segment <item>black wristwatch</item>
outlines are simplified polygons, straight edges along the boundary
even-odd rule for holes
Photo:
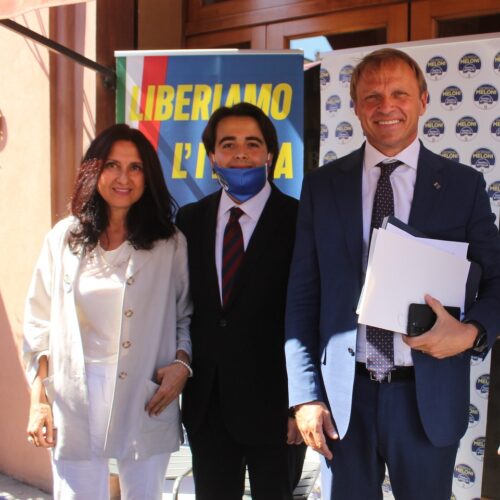
[[[464,323],[473,325],[477,328],[478,332],[472,347],[472,349],[476,351],[481,352],[485,350],[487,346],[487,335],[486,331],[482,325],[476,321],[472,320],[469,320],[464,322]]]

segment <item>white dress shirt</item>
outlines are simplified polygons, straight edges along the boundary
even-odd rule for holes
[[[419,140],[415,139],[409,146],[398,154],[394,158],[404,163],[395,169],[390,178],[394,196],[395,217],[403,222],[408,223],[415,185],[420,144]],[[371,220],[373,203],[378,180],[380,176],[380,168],[375,166],[380,162],[389,158],[366,142],[362,178],[363,239],[362,260],[363,274],[366,270],[368,257]],[[410,348],[402,341],[402,334],[394,332],[394,362],[396,366],[408,366],[413,364]],[[366,364],[366,326],[360,324],[358,327],[356,360]]]
[[[222,256],[224,231],[230,215],[230,209],[237,205],[244,213],[240,216],[239,221],[242,231],[245,252],[248,244],[266,203],[271,193],[271,186],[267,180],[264,186],[259,193],[243,203],[239,204],[235,203],[227,194],[223,189],[222,191],[218,209],[216,230],[215,251],[215,257],[221,302],[222,304]]]

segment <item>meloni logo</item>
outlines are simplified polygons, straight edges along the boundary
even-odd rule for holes
[[[341,121],[337,126],[335,132],[335,136],[337,141],[341,144],[345,144],[350,141],[353,135],[353,128],[350,123],[346,121]]]
[[[328,163],[337,159],[337,156],[335,152],[331,150],[326,153],[325,154],[323,158],[323,164],[324,164]]]
[[[475,405],[471,404],[469,404],[469,411],[468,416],[469,428],[474,427],[479,423],[480,419],[480,413],[478,409]]]
[[[498,100],[498,91],[493,85],[487,84],[483,84],[476,89],[474,93],[474,102],[477,107],[481,109],[488,110],[493,108],[497,104]]]
[[[499,53],[498,51],[493,60],[493,68],[495,73],[499,76],[500,76],[500,51]]]
[[[457,138],[464,142],[468,142],[476,137],[479,129],[477,120],[473,117],[469,116],[464,116],[459,119],[456,124],[455,131]]]
[[[331,95],[327,100],[325,106],[327,112],[330,117],[334,117],[338,112],[341,108],[341,100],[339,96],[337,95]]]
[[[463,91],[458,87],[453,85],[447,87],[442,91],[440,99],[441,104],[444,109],[451,111],[457,109],[462,104],[463,96]]]
[[[459,154],[455,149],[451,148],[447,148],[443,150],[442,150],[440,154],[442,156],[448,159],[453,161],[458,162],[460,161]]]
[[[469,488],[473,486],[475,482],[475,474],[473,470],[469,465],[461,463],[456,465],[453,474],[454,479],[456,480],[458,485],[463,488]]]
[[[487,374],[483,374],[479,376],[476,380],[475,386],[477,394],[481,397],[487,399],[488,397],[489,390],[490,376],[488,372]],[[500,195],[500,184],[497,180],[499,191],[496,192]],[[488,190],[489,191],[491,187],[491,184]]]
[[[339,73],[339,81],[342,87],[346,88],[350,86],[350,83],[352,75],[354,68],[352,65],[346,65],[341,68],[341,69]]]
[[[327,140],[329,135],[329,131],[327,125],[323,124],[321,124],[320,129],[320,138],[321,142],[323,142]]]
[[[447,71],[447,62],[445,58],[441,56],[434,56],[427,62],[426,67],[426,73],[429,79],[434,81],[442,79],[446,75]]]
[[[471,449],[472,455],[476,458],[481,461],[483,461],[484,457],[485,441],[485,436],[481,436],[474,439],[471,445]]]
[[[483,173],[489,172],[493,170],[495,166],[496,160],[494,153],[490,149],[486,148],[479,148],[472,153],[471,158],[471,164],[478,170]]]
[[[491,124],[490,131],[491,135],[495,140],[500,141],[500,117],[498,117],[493,120]]]
[[[443,120],[437,117],[434,117],[429,119],[424,123],[423,128],[423,132],[424,138],[431,142],[436,142],[440,140],[444,134],[445,128]]]
[[[473,78],[479,74],[481,70],[481,61],[480,57],[476,54],[472,53],[468,53],[461,57],[459,61],[458,66],[459,74],[465,78]]]
[[[323,89],[324,88],[329,84],[331,79],[330,74],[326,68],[322,67],[321,66],[320,73],[320,85]]]
[[[500,181],[493,181],[489,186],[487,191],[490,198],[491,203],[496,206],[500,206]]]

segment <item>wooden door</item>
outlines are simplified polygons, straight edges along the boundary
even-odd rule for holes
[[[304,37],[323,35],[337,43],[335,48],[339,49],[373,44],[392,43],[407,41],[408,24],[407,19],[407,3],[393,3],[388,5],[363,7],[342,11],[272,24],[267,27],[266,42],[267,48],[277,49],[288,48],[290,40]]]
[[[494,32],[500,31],[500,2],[496,0],[419,0],[412,2],[411,17],[411,40],[418,40]]]

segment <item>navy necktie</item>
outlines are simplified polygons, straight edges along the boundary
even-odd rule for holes
[[[230,216],[224,231],[222,259],[222,303],[224,307],[226,306],[231,294],[240,265],[244,255],[244,250],[243,237],[239,219],[244,212],[239,207],[233,207],[230,211]]]
[[[367,367],[373,374],[375,380],[383,380],[394,367],[394,359],[393,332],[383,329],[370,326],[366,326],[367,348]],[[385,217],[390,215],[394,215],[394,197],[390,177],[393,172],[402,162],[397,160],[393,161],[385,161],[375,165],[381,169],[381,173],[377,185],[373,205],[370,234],[372,233],[373,229],[380,227]]]

